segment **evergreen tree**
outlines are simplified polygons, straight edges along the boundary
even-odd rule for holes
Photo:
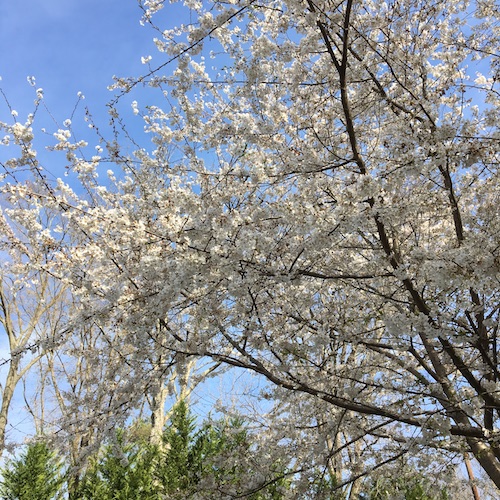
[[[183,499],[200,495],[204,498],[218,498],[232,494],[245,495],[250,500],[283,499],[282,489],[287,487],[287,483],[283,478],[284,467],[274,463],[262,473],[251,459],[259,451],[252,449],[252,440],[241,419],[232,419],[226,422],[207,422],[198,428],[186,402],[180,402],[176,406],[164,432],[161,447],[150,445],[141,432],[136,432],[138,424],[118,432],[115,441],[106,445],[101,454],[93,458],[74,498],[80,500],[145,500],[162,498]]]
[[[155,463],[160,451],[141,439],[137,440],[130,439],[125,430],[118,430],[115,441],[105,446],[102,453],[91,460],[89,467],[75,495],[75,499],[82,500],[134,500],[138,498],[145,500],[158,498],[153,472]]]
[[[51,500],[62,498],[62,491],[63,477],[61,473],[62,463],[45,442],[36,442],[29,445],[24,453],[18,459],[10,460],[2,471],[2,480],[0,484],[0,494],[3,499],[10,500]]]

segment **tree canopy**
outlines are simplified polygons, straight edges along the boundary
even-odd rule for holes
[[[50,181],[36,158],[33,144],[34,118],[1,125],[21,153],[2,165],[7,173],[1,186],[10,219],[24,229],[10,235],[4,250],[23,244],[50,249],[50,259],[32,264],[72,287],[78,306],[61,331],[88,325],[98,329],[119,362],[107,375],[118,391],[94,414],[123,422],[125,406],[159,384],[150,353],[161,352],[161,366],[182,368],[188,359],[209,358],[219,365],[248,369],[269,381],[261,397],[273,405],[262,433],[271,442],[280,442],[282,456],[293,457],[305,491],[319,470],[330,471],[341,487],[409,456],[429,470],[439,462],[455,463],[471,453],[494,484],[500,489],[498,332],[500,308],[499,129],[499,11],[493,0],[318,1],[302,0],[183,2],[193,21],[170,31],[162,28],[161,10],[169,7],[164,1],[142,0],[143,22],[155,29],[160,64],[146,58],[144,76],[115,78],[115,98],[110,104],[111,138],[96,128],[97,154],[90,154],[69,123],[55,133],[55,150],[64,151],[72,182]],[[122,119],[122,105],[128,98],[151,143],[133,142]],[[39,222],[44,212],[59,214],[45,223]]]

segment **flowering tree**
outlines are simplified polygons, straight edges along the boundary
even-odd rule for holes
[[[111,106],[112,119],[118,121],[118,102],[143,84],[158,89],[166,109],[133,103],[134,112],[142,116],[154,147],[127,156],[116,140],[107,143],[107,153],[85,160],[67,129],[57,132],[58,142],[90,196],[80,197],[62,182],[51,188],[45,203],[62,209],[69,228],[88,239],[85,247],[61,249],[57,271],[62,277],[69,273],[84,306],[84,313],[73,321],[97,321],[122,328],[134,350],[134,366],[140,367],[142,347],[153,341],[171,356],[202,356],[261,374],[276,388],[267,395],[285,409],[287,436],[302,471],[322,463],[334,469],[344,454],[373,450],[360,469],[341,472],[340,481],[353,481],[411,451],[432,462],[433,453],[472,453],[492,481],[500,488],[498,348],[500,250],[498,208],[499,17],[493,1],[409,0],[378,2],[283,1],[185,2],[195,22],[170,31],[155,25],[164,1],[144,1],[144,19],[161,33],[155,42],[164,61],[157,67],[145,56],[150,71],[140,79],[116,79],[117,100]],[[99,185],[97,176],[106,160],[117,165]]]

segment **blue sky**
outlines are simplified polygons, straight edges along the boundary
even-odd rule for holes
[[[47,103],[53,114],[70,113],[74,105],[77,92],[81,91],[86,97],[86,104],[95,109],[109,101],[111,93],[105,89],[111,83],[113,75],[127,76],[140,74],[145,69],[140,60],[141,56],[146,55],[155,50],[152,40],[155,32],[147,27],[140,26],[141,11],[136,0],[0,0],[0,66],[1,86],[21,118],[23,110],[29,111],[33,100],[33,91],[27,83],[26,76],[36,76],[37,87],[44,88]],[[172,24],[176,24],[174,9],[168,5]]]
[[[43,150],[57,141],[39,132],[43,127],[51,134],[63,125],[64,120],[71,117],[81,91],[86,100],[80,102],[73,123],[76,138],[88,140],[91,150],[98,142],[97,137],[89,131],[83,120],[84,110],[88,107],[94,119],[101,127],[109,122],[106,105],[114,96],[107,88],[113,81],[113,75],[124,77],[142,75],[149,69],[141,63],[141,56],[153,56],[152,67],[161,66],[167,56],[157,52],[152,39],[159,34],[149,26],[141,26],[142,11],[137,0],[0,0],[0,86],[12,108],[18,112],[18,119],[22,124],[34,108],[35,88],[43,88],[44,102],[50,115],[43,108],[38,112],[34,128],[38,158],[46,170],[56,178],[64,175],[64,155],[50,155]],[[164,8],[154,19],[163,30],[185,22],[188,12],[181,3],[171,4],[166,1]],[[144,123],[128,109],[125,117],[132,134],[145,144],[150,144],[150,137],[141,136]],[[12,122],[4,97],[0,95],[0,121]],[[15,153],[8,148],[0,148],[0,160],[4,161]],[[141,106],[147,104],[135,95],[123,100],[122,105],[129,105],[133,98],[138,100]],[[36,85],[33,89],[27,81],[28,76],[36,77]]]

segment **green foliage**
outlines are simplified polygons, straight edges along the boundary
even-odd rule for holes
[[[202,429],[200,434],[202,438],[204,459],[203,464],[202,477],[210,478],[215,482],[218,490],[231,492],[235,495],[242,495],[246,493],[245,498],[252,500],[262,500],[266,499],[277,500],[284,498],[283,492],[289,489],[289,483],[284,477],[285,468],[277,461],[271,462],[263,473],[262,468],[255,457],[263,452],[254,448],[251,436],[245,427],[242,419],[234,418],[227,421],[220,421],[213,424],[206,424]]]
[[[436,485],[432,482],[427,480],[422,476],[418,474],[414,474],[410,477],[406,476],[395,477],[390,479],[386,478],[378,479],[373,485],[368,498],[371,500],[390,500],[396,497],[408,500],[448,500],[449,498],[446,489]]]
[[[137,423],[129,429],[119,431],[114,442],[105,446],[101,454],[94,458],[89,465],[87,472],[73,496],[79,500],[130,500],[139,498],[145,500],[162,498],[181,499],[189,498],[201,490],[212,497],[217,492],[229,491],[238,494],[244,494],[255,475],[248,462],[248,456],[252,455],[251,439],[241,420],[235,419],[228,422],[206,423],[198,428],[185,402],[180,402],[174,409],[171,419],[164,432],[162,446],[154,447],[147,442]],[[283,498],[281,491],[288,485],[282,477],[283,468],[274,463],[260,483],[254,482],[256,491],[244,497],[250,500],[279,499]]]
[[[160,463],[157,467],[156,473],[160,482],[167,493],[172,494],[178,492],[190,492],[198,482],[202,474],[203,468],[203,462],[209,448],[217,445],[210,442],[207,434],[202,431],[196,432],[195,419],[190,415],[186,402],[180,402],[175,408],[169,424],[163,435],[163,452]]]
[[[145,500],[159,498],[155,493],[154,470],[158,455],[158,450],[142,441],[132,441],[128,439],[125,431],[121,430],[117,432],[115,441],[105,446],[101,455],[93,458],[90,463],[87,473],[82,480],[74,497],[83,500],[95,500],[99,499],[106,500],[131,500],[140,498]]]
[[[255,452],[252,448],[252,440],[244,426],[242,419],[233,419],[205,424],[197,430],[194,419],[190,414],[188,407],[184,402],[180,402],[176,407],[172,417],[163,437],[164,453],[157,470],[158,478],[168,496],[172,499],[176,494],[180,498],[185,498],[199,489],[231,492],[235,494],[244,494],[248,489],[250,484],[256,484],[254,493],[246,495],[249,500],[282,499],[281,489],[286,486],[284,479],[282,479],[283,471],[276,463],[267,471],[267,477],[263,477],[260,483],[254,482],[257,464],[247,461]]]
[[[44,442],[37,442],[29,445],[26,451],[17,459],[8,461],[6,466],[2,471],[3,480],[0,484],[0,493],[1,497],[7,500],[50,500],[62,498],[62,493],[63,477],[61,473],[62,463]]]

